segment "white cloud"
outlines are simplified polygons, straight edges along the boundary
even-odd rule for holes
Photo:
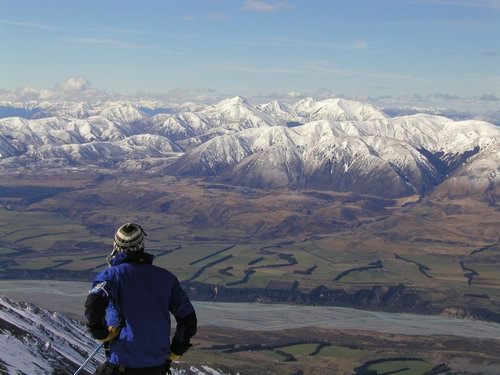
[[[50,90],[44,89],[45,90],[41,90],[39,94],[39,99],[44,100],[48,100],[53,98],[55,94],[54,93],[54,92]]]
[[[484,56],[491,57],[495,57],[500,56],[500,50],[496,50],[498,51],[486,51],[481,54]]]
[[[291,91],[287,93],[286,96],[292,98],[297,98],[303,96],[303,94],[301,92],[297,91]]]
[[[82,44],[98,45],[109,46],[120,48],[133,49],[154,49],[158,47],[152,46],[147,46],[129,43],[114,39],[104,38],[90,38],[70,37],[62,39],[68,42]]]
[[[0,20],[0,24],[15,26],[22,27],[33,28],[51,30],[55,30],[58,28],[56,27],[51,25],[36,23],[28,22],[14,21],[4,20]]]
[[[88,27],[83,29],[87,30],[94,31],[101,33],[105,32],[114,34],[123,35],[129,34],[136,35],[151,35],[152,33],[147,31],[127,28],[114,27],[108,26],[98,26],[96,27]]]
[[[500,8],[500,0],[410,0],[411,2],[419,4],[440,5],[460,6],[471,7],[494,8]]]
[[[381,23],[385,26],[394,27],[433,28],[459,29],[463,29],[467,30],[472,29],[482,29],[486,27],[485,23],[479,19],[459,19],[453,20],[441,18],[437,20],[401,20]]]
[[[320,48],[328,49],[349,50],[357,50],[366,49],[367,43],[363,41],[357,40],[349,41],[333,42],[329,43],[303,40],[299,40],[284,38],[271,38],[264,41],[272,45],[295,46],[299,47]]]
[[[12,90],[0,90],[0,100],[16,102],[39,101],[46,101],[51,102],[55,100],[62,101],[84,101],[91,102],[107,100],[119,100],[128,98],[123,94],[95,89],[86,78],[79,76],[75,76],[57,84],[51,89],[41,89],[29,87],[23,87]]]
[[[30,87],[23,87],[15,90],[14,93],[17,97],[21,98],[24,100],[31,100],[38,99],[40,92],[40,90]]]
[[[187,16],[183,16],[180,18],[184,21],[191,22],[193,22],[197,20],[197,17],[193,15],[185,15]]]
[[[201,20],[204,21],[225,21],[229,19],[229,17],[227,14],[219,12],[220,13],[209,13],[202,16],[190,15],[182,16],[181,19],[188,22],[193,22]]]
[[[368,46],[367,42],[361,40],[357,40],[333,42],[327,42],[304,40],[291,39],[283,37],[269,37],[267,38],[243,39],[238,40],[236,39],[222,39],[214,40],[219,43],[235,45],[250,46],[279,46],[290,47],[313,48],[325,49],[348,50],[362,50],[367,48]]]
[[[75,92],[84,91],[89,89],[91,85],[89,81],[81,76],[76,76],[78,77],[72,77],[63,82],[60,83],[56,85],[56,89],[60,90],[64,92]]]
[[[283,11],[292,9],[292,7],[288,4],[288,0],[283,0],[272,2],[265,0],[246,0],[242,10],[249,11],[267,13]]]
[[[323,87],[318,89],[313,93],[313,97],[322,99],[327,98],[329,98],[337,96],[332,90],[326,87]]]
[[[202,17],[206,20],[211,21],[224,21],[229,19],[229,18],[226,14],[222,13],[210,13]]]
[[[295,75],[301,73],[301,71],[294,68],[284,67],[276,67],[270,66],[266,63],[250,63],[246,62],[227,62],[219,63],[205,64],[200,67],[203,69],[207,69],[236,72],[252,74],[261,75],[271,75],[278,74]]]

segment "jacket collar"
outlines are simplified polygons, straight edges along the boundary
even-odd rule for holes
[[[114,266],[124,263],[130,263],[149,264],[153,263],[154,256],[148,253],[142,252],[133,252],[129,253],[125,252],[119,252],[111,261],[111,265]]]

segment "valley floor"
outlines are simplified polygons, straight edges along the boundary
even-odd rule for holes
[[[276,304],[254,304],[195,302],[200,322],[199,332],[193,342],[195,346],[183,359],[177,368],[187,368],[192,364],[199,366],[204,365],[224,370],[231,374],[238,372],[242,374],[354,374],[362,374],[365,369],[377,370],[379,374],[395,371],[404,375],[421,375],[439,367],[461,374],[497,374],[496,369],[500,368],[500,324],[442,317],[376,312],[330,307],[292,306]],[[14,299],[30,301],[42,307],[63,312],[82,319],[83,302],[87,293],[88,283],[41,280],[0,281],[0,295],[6,295]]]

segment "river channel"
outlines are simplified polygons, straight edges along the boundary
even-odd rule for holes
[[[500,324],[437,316],[379,312],[333,307],[303,306],[275,304],[198,302],[194,301],[200,325],[210,325],[257,331],[288,329],[306,327],[314,327],[344,330],[359,330],[408,335],[447,335],[467,337],[500,339]],[[89,287],[88,283],[39,280],[10,280],[0,282],[0,295],[20,301],[26,301],[47,309],[61,312],[78,319],[83,319],[83,305]]]

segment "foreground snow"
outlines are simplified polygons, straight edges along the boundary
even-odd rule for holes
[[[83,324],[60,313],[41,309],[31,304],[17,302],[5,297],[0,297],[0,369],[0,374],[33,375],[62,374],[72,374],[94,350],[97,346],[96,342],[89,337]],[[179,370],[173,369],[172,374],[177,375],[226,375],[224,373],[206,366],[192,366],[187,369]],[[105,360],[104,354],[101,350],[86,367],[89,372],[94,373],[96,367]]]

